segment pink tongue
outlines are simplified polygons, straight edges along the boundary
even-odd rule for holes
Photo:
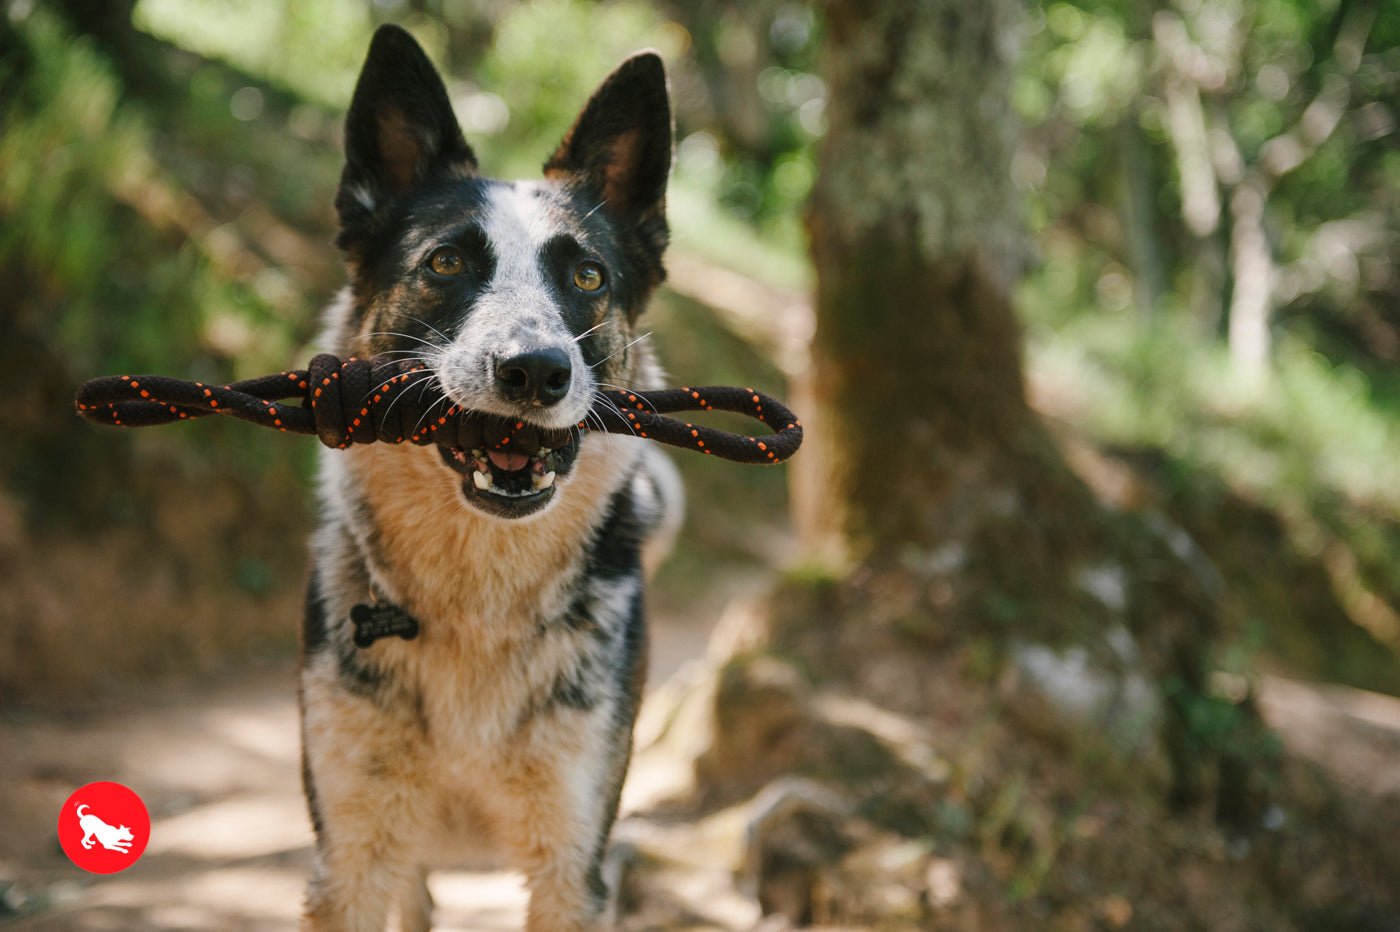
[[[522,454],[499,451],[500,450],[487,450],[487,456],[496,467],[504,471],[511,472],[518,470],[524,467],[528,461],[528,457]]]

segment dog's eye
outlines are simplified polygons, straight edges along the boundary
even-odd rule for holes
[[[461,254],[455,247],[443,246],[435,250],[429,258],[429,267],[437,274],[445,276],[457,275],[464,271],[465,263]]]
[[[605,279],[603,268],[597,263],[590,261],[585,261],[576,268],[573,278],[574,284],[580,289],[587,292],[595,292],[602,288]]]

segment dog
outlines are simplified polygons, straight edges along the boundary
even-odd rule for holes
[[[118,826],[110,825],[96,815],[84,813],[89,807],[85,804],[77,804],[76,809],[79,819],[79,825],[84,833],[81,843],[84,849],[92,849],[94,842],[100,843],[105,849],[125,854],[129,853],[134,837],[129,827],[124,825]]]
[[[344,168],[335,201],[349,285],[327,311],[321,346],[340,357],[390,354],[422,361],[425,380],[458,406],[522,421],[567,439],[554,448],[490,450],[380,443],[322,453],[319,478],[320,519],[313,536],[299,681],[303,780],[317,844],[302,924],[304,932],[382,931],[396,910],[404,932],[431,928],[427,871],[487,846],[523,873],[529,894],[526,928],[532,932],[596,929],[609,899],[602,868],[631,752],[632,731],[645,677],[644,568],[675,527],[681,495],[673,465],[641,438],[579,432],[600,387],[657,387],[660,375],[651,350],[636,334],[638,319],[664,275],[665,200],[674,141],[666,73],[659,55],[647,51],[627,59],[598,87],[535,181],[505,182],[482,177],[435,68],[407,31],[383,25],[373,38],[346,117]],[[396,633],[356,647],[356,614],[379,613]]]

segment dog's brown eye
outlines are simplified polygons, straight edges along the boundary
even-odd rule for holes
[[[588,292],[594,292],[600,289],[604,283],[604,275],[602,267],[595,262],[585,261],[579,265],[575,271],[573,279],[575,285],[582,290]]]
[[[450,276],[460,274],[466,267],[462,256],[456,248],[448,246],[443,246],[435,250],[431,255],[429,261],[430,268],[439,275]]]

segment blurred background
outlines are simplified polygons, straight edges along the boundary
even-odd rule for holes
[[[315,444],[212,419],[151,432],[103,430],[70,412],[75,386],[93,376],[146,371],[218,383],[305,364],[321,309],[343,282],[332,243],[342,115],[373,28],[389,20],[409,27],[444,73],[459,120],[488,175],[533,176],[595,85],[629,52],[656,47],[670,67],[677,133],[669,276],[644,325],[677,383],[754,384],[817,418],[824,397],[811,346],[818,318],[806,212],[821,169],[844,3],[440,0],[0,0],[0,535],[0,807],[38,835],[0,845],[0,915],[35,928],[208,928],[286,928],[290,918],[140,912],[141,893],[107,926],[82,911],[88,878],[65,879],[46,836],[50,803],[90,779],[110,779],[110,715],[174,714],[213,700],[216,718],[147,719],[149,746],[122,744],[153,788],[153,815],[177,818],[231,790],[172,776],[190,761],[158,736],[213,734],[233,716],[228,760],[262,747],[295,793],[295,735],[286,743],[308,528]],[[1366,782],[1400,766],[1400,640],[1400,6],[1386,0],[1034,0],[1010,9],[1006,97],[1014,126],[1006,174],[1019,255],[1008,289],[1020,335],[1025,398],[1068,468],[1102,508],[1143,519],[1208,583],[1212,621],[1200,696],[1164,674],[1155,683],[1188,739],[1219,752],[1242,715],[1267,717],[1260,750],[1275,771],[1280,737],[1310,708],[1315,758],[1329,757],[1327,734],[1344,718],[1368,721],[1372,739],[1332,781],[1393,814],[1400,784]],[[691,502],[679,548],[652,588],[658,686],[706,648],[715,621],[738,641],[769,586],[869,586],[860,555],[833,546],[825,443],[786,469],[758,470],[678,454]],[[798,908],[743,907],[706,927],[751,927],[766,912],[802,925],[823,915],[870,927],[939,927],[930,910],[977,886],[1006,908],[958,928],[1046,928],[1056,852],[1071,845],[1089,804],[1045,837],[1033,806],[968,779],[948,739],[957,790],[928,803],[939,813],[911,837],[943,839],[963,854],[920,855],[917,920],[856,921],[806,886]],[[1323,906],[1356,891],[1337,880],[1282,926],[1213,890],[1231,908],[1176,926],[1134,918],[1136,886],[1086,881],[1082,928],[1400,928],[1384,897],[1343,918]],[[1017,606],[983,592],[958,603],[975,632],[948,653],[976,691],[1006,702]],[[259,869],[303,865],[305,839],[249,855]],[[953,573],[963,558],[932,547],[919,572]],[[1113,603],[1113,574],[1085,578],[1082,587]],[[302,818],[272,807],[267,823]],[[1033,600],[1034,578],[1010,589]],[[1357,880],[1373,892],[1393,877]]]

